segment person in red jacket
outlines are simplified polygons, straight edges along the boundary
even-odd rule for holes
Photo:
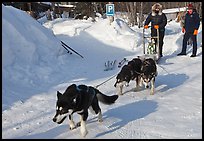
[[[156,3],[152,6],[152,10],[151,12],[146,19],[145,23],[144,24],[144,28],[146,29],[148,28],[148,24],[151,22],[151,37],[156,36],[157,36],[157,28],[159,31],[159,53],[161,58],[163,56],[162,51],[164,41],[163,43],[163,41],[165,33],[165,27],[167,23],[167,19],[166,15],[162,12],[162,5],[158,3]],[[155,41],[157,45],[157,40],[155,40]]]
[[[188,43],[189,38],[191,38],[193,42],[193,48],[192,55],[189,57],[195,57],[197,52],[197,39],[198,29],[200,25],[200,20],[199,15],[194,8],[192,4],[189,4],[188,7],[188,11],[185,16],[184,27],[182,28],[182,32],[185,33],[183,39],[182,49],[181,53],[178,54],[178,56],[182,55],[186,55],[187,41]]]

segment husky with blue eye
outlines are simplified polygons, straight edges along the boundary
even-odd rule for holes
[[[97,113],[98,115],[98,121],[102,123],[102,114],[100,106],[98,101],[108,105],[112,104],[118,99],[118,95],[107,96],[102,93],[97,89],[93,87],[84,85],[81,85],[71,84],[62,95],[58,90],[57,93],[56,113],[56,114],[53,119],[53,121],[59,124],[60,124],[65,120],[68,115],[69,117],[69,122],[70,128],[71,130],[81,125],[80,130],[81,134],[84,138],[86,136],[88,132],[86,126],[86,121],[88,117],[88,109],[94,111],[96,115]],[[73,118],[73,113],[78,113],[80,116],[80,122],[75,125]]]

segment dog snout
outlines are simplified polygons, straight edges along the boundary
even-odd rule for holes
[[[53,121],[54,122],[58,121],[57,120],[54,116]]]
[[[146,85],[146,88],[149,88],[149,85]]]

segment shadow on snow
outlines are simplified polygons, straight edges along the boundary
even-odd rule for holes
[[[94,137],[99,137],[104,135],[106,134],[110,134],[115,131],[121,128],[126,125],[130,122],[135,121],[141,118],[143,118],[148,115],[156,111],[157,107],[158,107],[157,102],[150,100],[142,100],[138,102],[135,102],[114,108],[109,110],[103,114],[104,116],[104,121],[105,123],[105,119],[113,118],[117,118],[119,120],[108,127],[109,130],[98,134]]]

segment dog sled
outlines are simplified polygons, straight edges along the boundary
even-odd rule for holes
[[[143,55],[141,56],[139,56],[139,58],[143,58],[143,59],[147,58],[151,58],[157,62],[157,64],[160,58],[159,43],[159,29],[157,29],[157,36],[150,37],[152,36],[150,35],[151,36],[146,36],[145,34],[145,30],[147,29],[143,28]],[[145,46],[146,39],[148,40],[148,44],[146,45]],[[155,43],[155,38],[158,41],[156,42]],[[149,27],[151,27],[150,25]]]

